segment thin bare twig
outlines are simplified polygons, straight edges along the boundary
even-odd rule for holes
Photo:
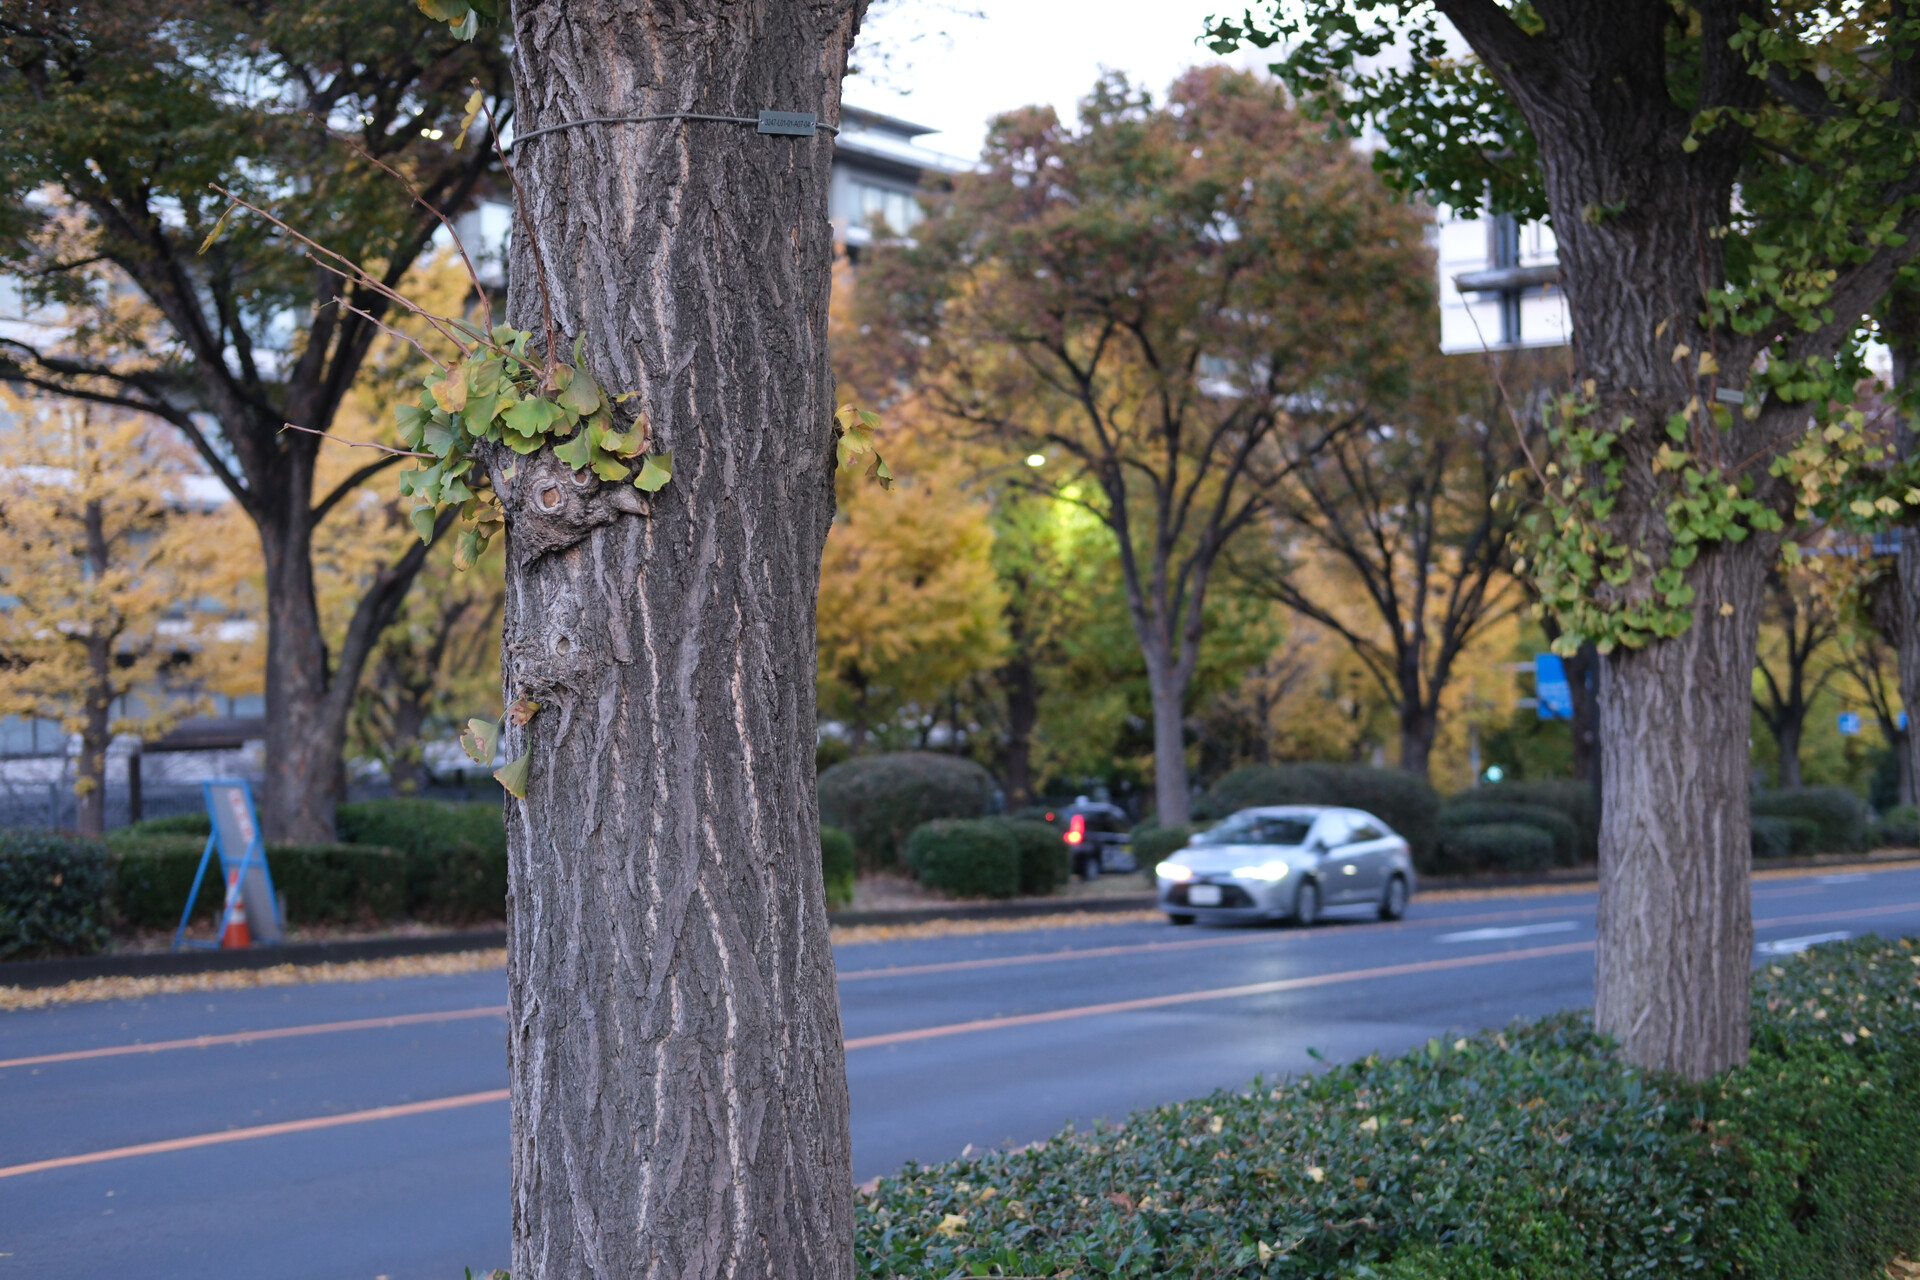
[[[349,258],[313,240],[274,215],[213,182],[209,187],[223,194],[237,206],[255,213],[325,258],[344,267],[327,267],[344,277],[356,281],[421,318],[445,338],[465,357],[477,345],[492,346],[491,342],[476,342],[470,332],[460,330],[467,340],[463,341],[450,326],[451,322],[428,311],[372,276]],[[449,369],[446,364],[429,354],[427,359],[443,370]],[[397,335],[397,331],[378,321],[373,321],[383,330]]]
[[[453,223],[440,209],[426,201],[419,191],[404,174],[376,156],[357,140],[317,119],[327,134],[343,142],[363,158],[399,181],[412,199],[436,218],[449,233],[471,282],[481,301],[487,334],[491,336],[494,321],[490,298]]]
[[[351,448],[368,448],[377,450],[391,455],[436,460],[436,456],[429,453],[395,448],[374,442],[355,442],[327,432],[300,426],[290,423],[283,423],[282,431],[289,429],[330,439],[347,445]]]

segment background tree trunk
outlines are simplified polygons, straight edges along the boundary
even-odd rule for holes
[[[329,679],[329,663],[312,575],[311,530],[305,511],[310,495],[280,523],[259,525],[266,568],[268,638],[265,677],[265,730],[267,767],[264,781],[262,822],[267,838],[324,843],[335,838],[335,807],[345,798],[345,700],[336,709],[328,695],[334,679],[357,685],[360,669],[340,670]]]
[[[674,479],[636,516],[629,487],[575,477],[546,451],[493,468],[508,514],[504,695],[542,705],[525,729],[508,729],[508,755],[532,750],[527,799],[509,800],[513,1261],[515,1280],[645,1276],[851,1277],[852,1187],[843,1050],[819,859],[815,764],[815,607],[822,546],[832,517],[832,380],[826,351],[831,242],[825,207],[833,140],[758,135],[751,125],[684,121],[568,129],[525,142],[517,155],[563,351],[584,335],[589,370],[609,392],[639,391],[657,450],[674,453]],[[513,9],[517,121],[523,132],[584,117],[682,111],[752,117],[764,107],[838,118],[839,83],[863,2],[750,0],[731,5],[522,0]],[[542,339],[535,266],[524,222],[513,239],[511,317]]]
[[[1600,753],[1607,790],[1600,831],[1596,1025],[1621,1043],[1629,1061],[1660,1064],[1698,1080],[1746,1059],[1751,948],[1749,770],[1750,692],[1763,580],[1774,549],[1771,540],[1753,538],[1704,552],[1690,577],[1706,604],[1684,635],[1634,651],[1618,650],[1604,658],[1599,700],[1606,727]],[[1735,607],[1730,616],[1715,607],[1723,601]]]
[[[1897,530],[1895,615],[1889,637],[1896,650],[1901,703],[1909,718],[1907,731],[1896,745],[1901,773],[1900,791],[1903,803],[1915,803],[1920,794],[1920,734],[1914,720],[1920,716],[1920,531],[1910,527]],[[1889,306],[1884,330],[1890,353],[1895,389],[1903,395],[1913,391],[1913,379],[1920,370],[1920,301],[1904,290],[1896,290]],[[1920,445],[1913,423],[1904,415],[1896,413],[1893,435],[1899,456],[1909,459]]]
[[[1403,690],[1400,719],[1400,739],[1399,768],[1423,779],[1429,776],[1431,750],[1437,729],[1437,717],[1420,696],[1417,688],[1409,692]]]
[[[1018,620],[1010,615],[1009,626],[1016,656],[997,673],[1006,701],[1007,717],[1007,739],[1005,755],[1005,773],[1010,806],[1016,808],[1033,803],[1032,740],[1038,717],[1038,683],[1032,658],[1025,650]]]
[[[82,834],[97,835],[105,833],[106,755],[110,740],[110,712],[113,693],[113,637],[97,632],[101,621],[97,615],[92,622],[97,631],[85,637],[89,675],[78,772],[77,827]],[[98,583],[109,570],[108,551],[102,503],[97,499],[87,501],[83,516],[88,556],[94,580]]]
[[[1148,671],[1150,698],[1153,722],[1156,822],[1163,826],[1180,825],[1191,821],[1190,781],[1185,754],[1185,681],[1181,679],[1170,656],[1159,652],[1150,643],[1142,645]]]

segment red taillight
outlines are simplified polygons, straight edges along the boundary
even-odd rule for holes
[[[1055,820],[1056,814],[1050,811],[1044,815],[1044,822],[1051,823]]]
[[[1076,845],[1084,841],[1085,835],[1085,816],[1081,814],[1073,814],[1070,819],[1068,829],[1064,837],[1065,842],[1072,845]]]

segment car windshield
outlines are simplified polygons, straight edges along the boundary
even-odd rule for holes
[[[1297,846],[1305,843],[1312,824],[1310,818],[1242,813],[1230,817],[1211,829],[1194,837],[1191,843],[1213,845],[1256,845]]]

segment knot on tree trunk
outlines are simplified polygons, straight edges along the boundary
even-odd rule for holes
[[[604,482],[589,471],[575,471],[555,457],[549,447],[523,457],[496,448],[487,464],[507,522],[509,553],[517,568],[524,569],[543,557],[563,551],[581,542],[591,530],[614,523],[623,515],[648,516],[649,499],[625,482]]]

